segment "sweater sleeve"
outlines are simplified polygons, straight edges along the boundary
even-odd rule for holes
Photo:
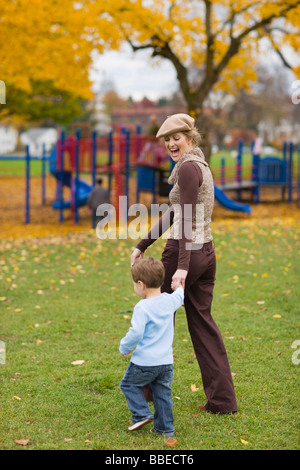
[[[142,338],[144,334],[147,319],[145,313],[141,307],[137,304],[134,309],[131,321],[131,326],[128,331],[125,337],[122,338],[120,342],[119,350],[121,354],[127,354],[135,347],[136,347],[139,342]]]
[[[199,188],[203,181],[202,171],[197,163],[192,161],[183,163],[178,172],[178,183],[180,190],[181,222],[182,232],[182,236],[179,242],[179,253],[177,269],[182,269],[188,272],[191,252],[189,246],[192,241],[192,222],[195,212]]]
[[[167,210],[144,238],[140,240],[136,247],[142,251],[140,252],[145,252],[148,247],[153,244],[156,240],[162,236],[164,232],[170,228],[173,223],[174,215],[174,211],[171,205]]]

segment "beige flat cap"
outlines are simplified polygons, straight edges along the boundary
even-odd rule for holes
[[[156,135],[157,138],[163,137],[177,132],[193,130],[194,126],[195,120],[190,116],[186,114],[180,113],[179,114],[175,114],[168,117],[161,126]]]

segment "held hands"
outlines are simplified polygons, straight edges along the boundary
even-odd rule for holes
[[[187,273],[188,271],[180,269],[177,269],[172,278],[171,287],[174,291],[175,290],[179,287],[182,287],[184,290],[185,284],[185,280],[187,276]]]
[[[144,253],[142,252],[137,248],[136,247],[132,253],[131,258],[131,268],[135,263],[136,261],[143,258]]]

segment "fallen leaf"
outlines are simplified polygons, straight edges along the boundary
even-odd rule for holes
[[[80,365],[84,363],[86,361],[82,360],[78,360],[71,363],[74,365]]]
[[[248,445],[248,441],[244,440],[245,439],[240,438],[241,443],[245,445]]]
[[[281,315],[277,314],[273,315],[273,318],[281,318]]]
[[[25,446],[29,443],[29,439],[22,439],[20,440],[15,440],[14,442],[20,445]]]
[[[20,397],[16,396],[14,396],[13,399],[20,401],[22,399]]]
[[[195,384],[191,384],[191,391],[194,392],[198,391],[200,389],[198,388],[197,388]]]
[[[72,438],[64,438],[64,442],[71,442],[72,440]]]
[[[165,443],[166,446],[171,448],[175,448],[178,443],[178,441],[173,437],[169,437]]]

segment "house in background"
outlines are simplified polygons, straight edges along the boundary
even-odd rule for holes
[[[43,148],[44,144],[46,152],[49,152],[54,144],[57,142],[58,136],[58,131],[54,128],[33,128],[25,132],[20,135],[20,140],[24,146],[28,145],[30,154],[37,156],[42,156]]]
[[[14,152],[16,148],[18,140],[18,134],[17,130],[11,127],[2,125],[1,127],[0,125],[0,155],[6,154],[7,153]]]

